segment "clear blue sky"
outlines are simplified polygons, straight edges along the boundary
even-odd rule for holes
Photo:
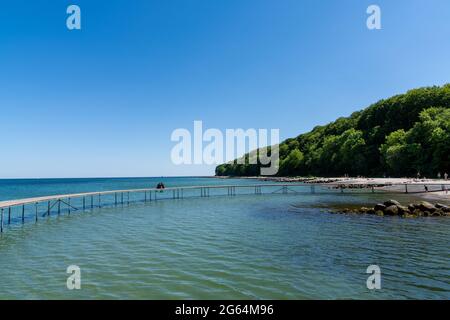
[[[171,134],[175,128],[192,128],[194,120],[202,120],[207,128],[279,128],[282,139],[294,136],[362,108],[378,100],[419,86],[440,85],[450,81],[450,0],[334,0],[276,0],[235,0],[101,1],[75,0],[69,1],[19,0],[0,3],[0,178],[26,177],[152,176],[213,174],[213,166],[174,166],[170,162]],[[371,31],[366,28],[366,7],[375,3],[382,8],[382,31]],[[66,9],[69,4],[78,4],[82,11],[82,31],[69,31],[66,27]]]

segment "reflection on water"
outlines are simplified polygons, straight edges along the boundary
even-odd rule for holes
[[[43,219],[37,224],[17,225],[0,237],[0,298],[52,299],[61,298],[85,298],[94,299],[117,298],[154,299],[158,298],[239,299],[282,299],[403,298],[450,299],[449,247],[450,219],[442,218],[405,219],[390,217],[327,214],[317,207],[331,203],[371,203],[385,199],[378,195],[317,195],[281,195],[218,197],[164,201],[113,208],[104,208],[90,212]],[[366,267],[372,264],[380,265],[382,273],[382,290],[372,292],[366,288]],[[81,267],[83,289],[70,291],[66,287],[66,267],[73,264]]]

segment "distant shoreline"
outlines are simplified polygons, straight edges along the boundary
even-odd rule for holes
[[[380,178],[330,177],[291,177],[247,176],[240,177],[238,176],[215,176],[219,179],[250,179],[262,181],[284,182],[287,183],[291,182],[296,183],[300,182],[309,183],[327,183],[342,184],[342,186],[350,188],[355,187],[365,187],[365,185],[377,185],[376,190],[396,191],[400,191],[404,190],[402,185],[407,185],[410,191],[424,191],[422,192],[416,194],[426,198],[445,199],[450,201],[450,180],[438,179],[397,178]],[[447,191],[441,191],[425,192],[425,190],[418,189],[428,183],[431,185],[442,185]]]

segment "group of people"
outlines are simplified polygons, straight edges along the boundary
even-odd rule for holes
[[[443,176],[444,178],[444,180],[448,180],[448,175],[446,171]],[[441,179],[441,175],[440,171],[437,175],[437,178],[440,179]]]
[[[448,180],[448,174],[446,171],[443,176],[444,181],[445,180]],[[437,179],[441,179],[442,177],[440,172],[438,172],[437,177]],[[421,177],[421,176],[420,172],[417,172],[417,179],[420,179]],[[425,175],[424,177],[421,178],[426,179]]]
[[[438,180],[441,180],[443,178],[444,180],[448,180],[448,174],[446,171],[443,176],[442,176],[440,172],[438,172],[437,177]],[[447,185],[442,184],[442,191],[446,192],[445,193],[445,194],[449,194],[448,193]],[[428,192],[429,190],[427,185],[425,185],[424,188],[425,192]],[[421,177],[421,176],[420,172],[417,172],[417,179],[420,179]],[[424,177],[423,175],[422,179],[426,179],[425,175]]]

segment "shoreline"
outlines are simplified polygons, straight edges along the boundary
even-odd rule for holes
[[[346,177],[269,177],[253,176],[249,177],[227,176],[215,176],[219,179],[246,179],[253,180],[291,183],[321,183],[325,184],[330,183],[341,185],[344,188],[365,188],[372,187],[368,185],[376,185],[376,190],[397,191],[402,191],[407,189],[410,192],[420,197],[428,199],[444,199],[450,201],[450,180],[438,179],[395,178],[378,178]],[[426,184],[434,187],[434,189],[427,191],[423,189]]]

